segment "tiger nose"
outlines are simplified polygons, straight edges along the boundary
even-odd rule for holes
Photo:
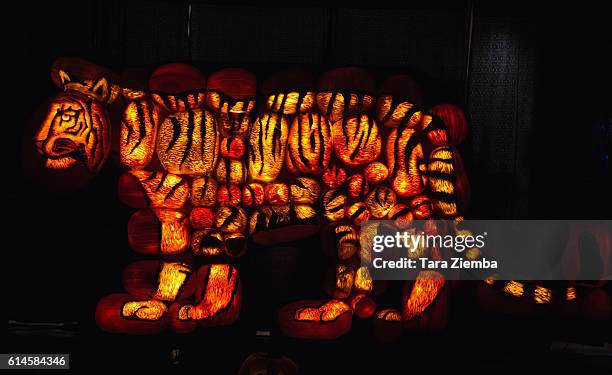
[[[47,150],[51,152],[49,153],[54,156],[62,156],[73,152],[77,150],[78,146],[75,142],[70,139],[66,138],[56,138],[52,143],[50,148]]]

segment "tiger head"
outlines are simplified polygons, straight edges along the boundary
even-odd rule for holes
[[[34,138],[37,149],[46,159],[45,164],[47,168],[58,170],[65,170],[80,165],[84,166],[91,172],[96,172],[100,170],[108,156],[110,149],[110,123],[102,99],[107,96],[109,92],[106,78],[101,78],[95,81],[71,82],[67,73],[60,71],[59,75],[64,91],[53,98],[50,102],[46,117]]]

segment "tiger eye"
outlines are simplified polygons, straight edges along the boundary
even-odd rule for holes
[[[371,214],[366,205],[362,202],[357,202],[347,208],[345,214],[347,219],[351,222],[356,225],[360,225],[366,221],[370,218]]]
[[[245,207],[249,207],[251,208],[261,206],[264,202],[265,195],[264,192],[264,188],[261,184],[257,183],[250,183],[243,186],[242,191],[242,202]]]
[[[365,167],[364,173],[365,177],[369,183],[374,185],[380,183],[388,178],[388,169],[383,163],[379,162],[372,162]]]
[[[221,184],[217,189],[217,202],[221,205],[227,205],[236,206],[241,203],[241,191],[239,186],[234,184]]]
[[[336,165],[332,165],[332,166],[324,171],[322,178],[325,186],[331,189],[336,189],[340,187],[346,180],[346,172],[343,168]]]
[[[287,185],[283,183],[271,183],[266,186],[264,191],[265,197],[267,202],[273,205],[285,205],[289,203],[289,189]]]
[[[348,180],[348,193],[349,197],[355,199],[355,198],[364,197],[367,193],[369,191],[369,187],[368,183],[363,175],[359,174],[355,174],[350,176]]]
[[[389,188],[383,185],[379,185],[372,191],[368,194],[365,200],[365,203],[370,212],[373,217],[380,219],[386,216],[387,214],[393,207],[397,202],[397,197],[394,191]]]
[[[315,179],[307,177],[297,177],[291,182],[290,187],[290,197],[292,202],[295,203],[313,204],[319,199],[321,192],[321,186]]]
[[[240,160],[244,155],[245,149],[245,145],[243,140],[238,137],[232,136],[230,137],[226,137],[221,140],[220,151],[220,156],[227,159]]]

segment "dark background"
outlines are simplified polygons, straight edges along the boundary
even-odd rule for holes
[[[451,308],[452,329],[440,334],[405,336],[401,343],[387,347],[371,343],[369,322],[357,322],[349,336],[331,343],[301,342],[279,338],[274,325],[274,303],[320,294],[319,280],[309,280],[304,274],[305,265],[318,263],[319,255],[300,250],[300,264],[289,285],[296,288],[291,296],[269,296],[265,290],[266,267],[251,251],[240,267],[250,298],[238,323],[231,328],[202,330],[190,336],[163,335],[151,338],[104,335],[97,330],[92,319],[97,300],[103,295],[121,291],[120,273],[131,260],[140,259],[127,248],[126,226],[131,212],[118,202],[115,185],[120,169],[111,161],[96,180],[80,192],[63,195],[34,186],[22,165],[23,146],[30,144],[33,113],[56,89],[50,81],[49,66],[59,56],[79,56],[120,72],[128,66],[149,69],[166,62],[192,61],[207,75],[220,67],[239,66],[255,71],[260,79],[276,70],[296,64],[305,64],[317,73],[336,66],[363,65],[381,82],[388,74],[409,72],[422,84],[428,104],[449,101],[465,106],[471,117],[470,135],[461,149],[473,188],[469,218],[609,218],[611,99],[612,36],[606,10],[584,3],[538,8],[529,2],[444,1],[406,3],[403,8],[354,7],[332,8],[323,4],[303,3],[301,8],[282,6],[247,6],[236,3],[162,2],[78,1],[16,4],[3,8],[2,37],[3,138],[4,258],[1,263],[5,275],[3,306],[9,320],[78,322],[75,337],[6,335],[4,352],[71,352],[75,367],[91,367],[94,362],[111,367],[121,360],[129,366],[158,369],[170,367],[169,352],[173,347],[183,350],[183,366],[198,366],[203,373],[233,373],[247,353],[258,350],[278,350],[293,356],[305,373],[326,373],[322,367],[356,373],[370,367],[386,373],[397,366],[455,368],[471,371],[546,371],[558,367],[570,371],[600,365],[557,356],[546,351],[552,338],[569,338],[598,343],[610,337],[609,329],[591,329],[578,337],[570,335],[582,329],[537,320],[479,316],[470,302],[460,299]],[[255,339],[254,330],[273,330],[271,340]],[[386,297],[391,305],[399,305],[399,294]]]

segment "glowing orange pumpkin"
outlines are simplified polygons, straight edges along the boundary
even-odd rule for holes
[[[290,337],[312,339],[334,339],[345,334],[350,330],[352,323],[352,312],[350,306],[344,302],[339,300],[331,300],[327,301],[317,300],[303,300],[286,305],[280,309],[278,316],[279,325],[283,334]]]

